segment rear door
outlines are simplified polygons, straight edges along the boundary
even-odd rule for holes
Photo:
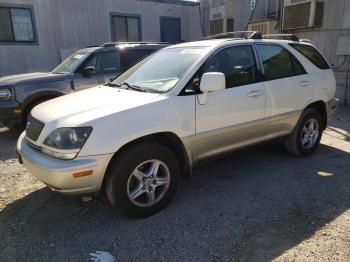
[[[311,78],[298,60],[286,49],[282,46],[277,44],[260,44],[256,44],[257,51],[262,62],[262,67],[264,71],[267,103],[266,108],[266,118],[273,121],[276,120],[276,126],[269,125],[282,130],[275,130],[278,131],[285,132],[292,127],[291,126],[289,120],[295,121],[295,116],[299,114],[302,109],[312,100],[313,91],[312,87],[313,83]]]

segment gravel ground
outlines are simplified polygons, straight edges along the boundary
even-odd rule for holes
[[[340,109],[338,114],[333,118],[318,150],[313,156],[305,158],[296,158],[287,154],[280,145],[271,145],[232,154],[221,159],[209,162],[195,169],[194,176],[184,181],[175,198],[168,208],[155,216],[142,220],[131,220],[112,210],[109,206],[98,199],[86,203],[77,198],[67,197],[51,191],[18,164],[14,148],[18,135],[4,128],[0,129],[0,261],[89,261],[89,253],[98,250],[108,251],[119,261],[314,261],[350,261],[350,107]]]

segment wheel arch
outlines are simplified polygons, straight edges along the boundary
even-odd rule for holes
[[[319,100],[314,102],[313,102],[308,105],[305,109],[306,110],[311,108],[316,110],[321,114],[323,122],[323,128],[324,130],[327,126],[328,119],[327,114],[327,107],[325,102],[321,100]]]
[[[180,138],[175,134],[171,132],[158,132],[160,133],[155,133],[144,136],[131,141],[123,145],[119,150],[115,152],[108,165],[105,173],[107,174],[112,162],[116,160],[127,148],[136,144],[148,142],[153,142],[158,143],[166,147],[172,151],[175,155],[179,162],[181,173],[183,177],[187,177],[191,175],[191,162],[184,145]],[[106,176],[104,176],[103,180],[102,187],[104,187]]]

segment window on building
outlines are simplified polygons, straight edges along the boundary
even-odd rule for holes
[[[223,29],[224,21],[223,19],[217,19],[215,20],[211,20],[210,23],[210,34],[213,35],[223,33]]]
[[[308,45],[294,44],[290,44],[291,46],[303,55],[316,66],[321,69],[330,69],[329,65],[319,52],[313,47]]]
[[[113,15],[112,17],[113,35],[114,39],[112,40],[119,42],[136,42],[141,40],[140,19],[139,17],[133,16],[125,16]]]
[[[279,6],[280,1],[272,0],[268,0],[267,16],[270,17],[276,17],[278,16]]]
[[[31,9],[27,8],[2,7],[0,5],[0,42],[35,42],[35,37],[33,21]]]
[[[208,72],[220,72],[224,74],[226,78],[226,88],[229,88],[237,86],[250,84],[256,82],[256,64],[253,50],[250,45],[241,45],[227,48],[219,52],[209,59],[204,65],[203,73]]]
[[[233,32],[234,30],[234,19],[227,19],[227,32]]]
[[[305,74],[305,70],[297,59],[289,52],[281,46],[273,45],[263,45],[259,44],[257,47],[258,52],[263,63],[264,68],[265,78],[267,81],[282,78],[289,77],[297,75]]]
[[[257,24],[252,24],[251,27],[251,31],[255,31],[259,32],[263,35],[269,34],[268,28],[268,24],[266,23],[259,23]]]

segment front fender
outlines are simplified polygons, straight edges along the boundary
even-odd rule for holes
[[[187,138],[195,134],[195,96],[172,96],[167,99],[162,100],[158,102],[148,104],[132,109],[102,117],[83,124],[85,126],[92,126],[93,130],[89,138],[79,154],[81,156],[115,153],[123,146],[139,138],[157,133],[167,132],[175,134],[183,141]]]
[[[67,94],[73,92],[70,83],[71,82],[68,78],[67,80],[61,81],[42,83],[33,84],[29,85],[19,85],[15,87],[16,96],[16,100],[24,107],[36,99],[43,96],[59,96]]]

